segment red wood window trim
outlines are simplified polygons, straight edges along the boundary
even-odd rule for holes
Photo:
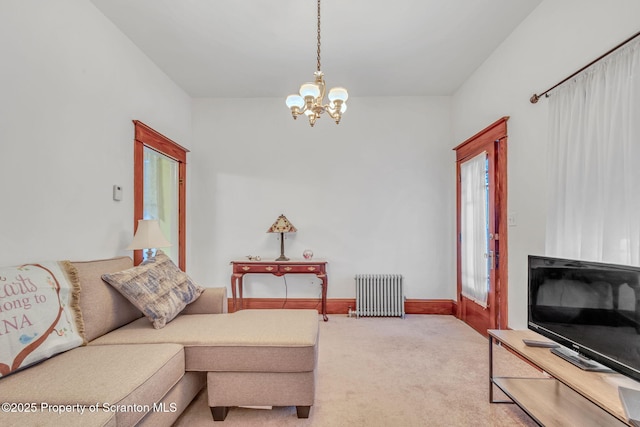
[[[137,228],[138,220],[143,218],[143,209],[144,197],[143,190],[144,146],[152,149],[178,162],[178,214],[179,268],[185,272],[186,268],[186,158],[188,150],[138,120],[134,120],[135,131],[134,146],[134,233]],[[134,253],[134,265],[142,263],[142,251],[137,249]]]

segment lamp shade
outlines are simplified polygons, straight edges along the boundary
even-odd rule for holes
[[[303,98],[309,96],[316,98],[320,96],[320,89],[318,85],[314,83],[306,83],[300,86],[300,94]]]
[[[304,99],[299,95],[294,95],[296,94],[292,95],[289,95],[286,100],[286,106],[290,108],[295,107],[302,108],[305,104]]]
[[[160,228],[158,220],[146,220],[142,219],[138,221],[138,226],[132,242],[126,249],[131,250],[168,247],[172,245],[164,236]]]
[[[271,233],[284,233],[297,232],[297,230],[282,213],[266,232]]]
[[[328,96],[327,96],[330,101],[340,100],[344,102],[348,99],[348,93],[346,89],[342,87],[333,87],[329,92]]]

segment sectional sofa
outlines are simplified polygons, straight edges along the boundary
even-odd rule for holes
[[[135,426],[168,426],[173,424],[198,393],[206,386],[214,421],[223,421],[232,406],[296,406],[298,417],[307,418],[314,403],[318,344],[318,313],[314,310],[245,310],[228,314],[226,288],[207,288],[176,317],[159,329],[117,289],[103,280],[102,276],[133,269],[132,260],[126,256],[111,259],[70,263],[80,287],[79,300],[85,344],[51,357],[41,362],[0,378],[0,426]]]

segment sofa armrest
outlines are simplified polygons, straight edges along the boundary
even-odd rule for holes
[[[227,287],[217,287],[215,288],[205,288],[205,290],[198,299],[185,307],[181,314],[212,314],[227,313],[228,309],[227,294]]]

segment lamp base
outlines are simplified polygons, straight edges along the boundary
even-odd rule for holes
[[[281,232],[280,235],[280,246],[281,252],[280,256],[274,261],[287,261],[290,259],[286,257],[284,253],[284,233]]]

